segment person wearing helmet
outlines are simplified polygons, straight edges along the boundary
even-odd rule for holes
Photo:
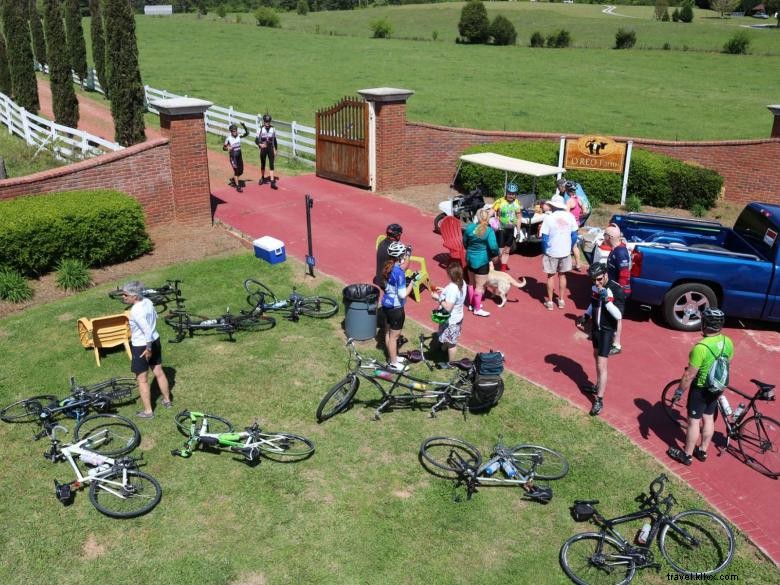
[[[242,183],[239,177],[243,174],[244,166],[241,150],[241,139],[245,137],[249,134],[248,130],[245,124],[241,122],[244,132],[240,137],[238,134],[238,126],[234,123],[229,124],[229,133],[226,137],[223,143],[223,150],[228,152],[233,175],[230,181],[230,185],[235,187],[238,192],[243,192]]]
[[[496,200],[492,207],[493,212],[498,221],[499,226],[496,230],[496,235],[500,251],[500,270],[506,272],[509,270],[508,265],[508,260],[515,237],[515,231],[523,207],[517,199],[518,187],[515,183],[511,182],[506,185],[506,192],[504,196]]]
[[[378,244],[376,252],[376,268],[373,283],[381,289],[384,290],[386,283],[383,274],[384,267],[386,263],[390,258],[388,252],[388,248],[392,243],[400,241],[403,230],[402,226],[396,223],[392,223],[387,226],[385,238]]]
[[[693,456],[703,463],[707,458],[707,453],[714,431],[714,418],[720,394],[709,391],[706,387],[710,369],[721,354],[731,361],[734,354],[733,341],[721,332],[725,321],[725,315],[721,309],[708,307],[701,311],[701,328],[703,339],[695,344],[689,353],[688,364],[683,373],[679,386],[675,392],[672,402],[678,402],[684,393],[688,391],[687,408],[688,423],[684,449],[673,446],[667,450],[667,454],[673,459],[685,465],[691,465]],[[696,445],[700,438],[700,445]]]
[[[260,151],[261,173],[261,177],[258,182],[259,185],[263,185],[268,181],[265,175],[266,163],[268,160],[271,189],[277,189],[276,180],[274,172],[274,162],[278,147],[276,131],[272,124],[272,117],[268,114],[263,115],[263,124],[256,136],[255,141]]]
[[[463,267],[457,262],[452,262],[447,268],[447,272],[450,282],[443,288],[437,289],[431,296],[438,303],[437,308],[449,314],[446,322],[439,322],[438,339],[442,347],[447,350],[448,361],[454,361],[457,348],[457,343],[461,333],[461,326],[464,316],[464,308],[467,292],[467,286],[464,280]]]
[[[610,224],[604,231],[604,243],[608,246],[610,250],[606,260],[607,271],[610,279],[620,284],[623,290],[626,302],[631,294],[630,282],[631,260],[631,255],[623,240],[622,235],[618,226],[614,224]],[[616,355],[622,351],[621,339],[622,329],[622,319],[618,325],[610,355]]]
[[[591,291],[591,300],[586,313],[576,320],[579,325],[583,325],[592,319],[591,338],[596,369],[596,384],[586,383],[581,386],[582,392],[596,395],[589,415],[594,416],[599,415],[603,408],[603,400],[606,388],[608,375],[607,370],[607,363],[617,326],[621,319],[624,308],[624,297],[622,287],[617,283],[609,279],[606,265],[597,262],[589,267],[588,273],[593,283]]]
[[[566,193],[564,197],[568,211],[573,215],[578,226],[580,226],[580,222],[583,211],[582,203],[577,194],[577,188],[575,183],[571,181],[566,181],[565,186]],[[578,242],[572,246],[572,252],[574,259],[574,263],[573,270],[579,272],[581,269],[581,260],[579,246]]]
[[[413,279],[407,283],[405,272],[407,267],[410,254],[409,247],[398,241],[390,242],[387,250],[389,258],[383,269],[383,278],[385,282],[384,294],[381,302],[385,323],[385,344],[388,355],[388,368],[394,371],[403,371],[406,367],[398,357],[398,339],[401,333],[405,320],[405,314],[404,305],[414,283]]]

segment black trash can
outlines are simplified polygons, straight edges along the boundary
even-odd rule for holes
[[[353,284],[343,288],[343,301],[345,312],[345,330],[347,337],[357,340],[366,340],[374,338],[376,334],[378,302],[380,292],[378,288],[372,284]]]

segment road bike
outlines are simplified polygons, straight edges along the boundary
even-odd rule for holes
[[[569,464],[566,458],[558,452],[538,445],[520,444],[509,448],[503,441],[503,437],[499,435],[497,443],[492,449],[490,458],[483,462],[483,458],[477,447],[463,439],[437,436],[426,439],[420,447],[420,461],[429,472],[440,477],[457,480],[457,485],[465,485],[468,499],[483,485],[514,486],[522,488],[525,496],[532,500],[545,504],[550,502],[554,494],[549,486],[539,484],[536,480],[553,480],[562,478],[568,473]]]
[[[668,479],[663,473],[650,484],[649,495],[642,494],[635,499],[641,504],[638,511],[607,520],[595,507],[600,500],[577,500],[572,507],[572,514],[576,521],[592,521],[599,527],[599,531],[586,532],[572,536],[563,545],[560,552],[560,563],[567,576],[579,585],[594,585],[604,583],[628,584],[639,568],[660,568],[660,564],[655,562],[651,547],[656,538],[662,555],[675,571],[700,578],[722,571],[732,562],[735,549],[735,539],[731,528],[723,518],[711,512],[692,509],[670,516],[671,508],[678,503],[672,494],[660,498]],[[616,526],[644,518],[649,520],[637,536],[637,544],[633,544],[619,533]]]
[[[169,312],[164,318],[165,322],[174,329],[176,335],[175,339],[170,339],[169,343],[179,343],[187,337],[192,338],[196,332],[214,331],[214,332],[227,334],[229,341],[234,342],[233,334],[240,331],[263,331],[271,329],[275,326],[276,322],[274,318],[260,314],[251,314],[243,313],[235,315],[231,314],[228,308],[225,314],[214,318],[191,314],[182,306]]]
[[[52,462],[67,461],[75,474],[75,480],[65,483],[54,480],[56,498],[65,505],[70,505],[74,498],[74,491],[89,486],[89,500],[97,510],[111,518],[129,518],[142,515],[154,508],[161,499],[162,491],[158,481],[150,475],[138,470],[142,458],[134,458],[126,455],[140,443],[140,432],[130,420],[119,415],[103,415],[89,416],[78,424],[74,433],[74,443],[62,444],[56,437],[58,431],[67,432],[64,426],[52,424],[50,446],[44,456]],[[84,472],[79,464],[88,466]]]
[[[323,396],[316,411],[317,421],[322,422],[345,410],[353,400],[359,387],[361,380],[366,380],[380,392],[379,404],[374,412],[374,419],[379,421],[382,412],[390,408],[400,407],[411,408],[418,406],[422,401],[433,401],[430,411],[430,416],[435,417],[438,411],[450,407],[466,412],[466,410],[479,411],[489,409],[499,401],[501,393],[497,394],[488,401],[473,391],[475,376],[475,369],[471,360],[463,360],[442,365],[454,371],[448,381],[427,380],[412,376],[404,371],[395,371],[377,360],[361,355],[355,346],[354,340],[350,338],[346,343],[348,355],[347,374]],[[410,352],[418,357],[423,355],[423,349]],[[434,367],[430,362],[426,361],[430,369]]]
[[[726,450],[739,457],[748,465],[764,475],[774,478],[780,477],[780,421],[761,413],[757,406],[757,401],[775,401],[774,385],[751,379],[757,388],[755,394],[751,396],[732,386],[727,386],[728,390],[735,393],[748,401],[747,405],[741,404],[732,413],[727,413],[722,402],[722,398],[718,400],[718,410],[722,416],[726,429]],[[682,428],[687,429],[687,411],[684,399],[674,400],[675,390],[679,387],[680,379],[669,383],[663,388],[661,401],[668,417]],[[737,448],[732,447],[731,438],[737,442]]]
[[[116,404],[131,401],[135,399],[133,395],[137,385],[135,379],[127,378],[113,378],[90,385],[81,386],[76,383],[75,378],[70,377],[70,395],[60,399],[53,395],[38,395],[15,402],[0,410],[0,420],[11,423],[38,421],[44,429],[34,437],[38,439],[46,435],[46,423],[61,415],[81,421],[90,411],[106,412]]]
[[[259,281],[247,278],[244,282],[244,288],[248,294],[247,301],[252,308],[252,313],[279,312],[287,319],[293,321],[298,321],[301,315],[317,318],[329,318],[338,312],[338,302],[333,298],[322,296],[304,296],[299,294],[294,287],[287,299],[279,299],[269,287]]]
[[[236,432],[232,423],[223,417],[193,411],[185,410],[174,416],[178,430],[188,438],[181,449],[172,450],[170,454],[187,458],[200,446],[213,449],[224,449],[241,455],[250,463],[259,462],[261,456],[273,460],[296,461],[308,458],[316,450],[313,441],[299,435],[283,432],[270,432],[262,430],[256,421],[243,431]]]
[[[168,305],[174,303],[177,308],[183,306],[184,299],[180,288],[181,280],[166,280],[165,284],[159,287],[149,287],[143,289],[142,293],[144,297],[149,299],[157,308],[157,312],[159,313],[167,309]],[[116,289],[109,292],[108,295],[112,299],[124,302],[124,291],[118,287]]]

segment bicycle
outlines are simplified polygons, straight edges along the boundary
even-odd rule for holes
[[[281,312],[287,320],[298,321],[300,315],[316,318],[328,318],[338,313],[338,303],[335,299],[324,296],[301,296],[294,287],[287,299],[280,299],[265,285],[259,281],[252,279],[245,279],[243,286],[248,294],[247,301],[253,308],[252,313]]]
[[[44,429],[34,437],[38,439],[46,434],[46,423],[61,414],[69,418],[74,418],[77,422],[82,420],[89,412],[94,410],[104,412],[111,409],[116,402],[131,397],[137,384],[135,379],[127,378],[112,378],[92,385],[80,386],[76,384],[75,378],[70,377],[70,394],[63,399],[59,399],[53,395],[40,395],[21,400],[13,403],[0,410],[0,420],[10,423],[38,421]]]
[[[261,429],[256,421],[242,432],[235,432],[233,424],[226,419],[219,416],[192,411],[184,410],[174,417],[177,427],[187,438],[185,445],[180,449],[171,450],[172,455],[187,458],[200,446],[208,448],[225,449],[232,452],[241,454],[249,463],[259,462],[261,455],[269,459],[303,460],[311,456],[315,449],[314,443],[305,437],[285,432],[268,432]]]
[[[162,491],[158,481],[150,475],[138,470],[141,459],[125,456],[140,443],[140,432],[130,420],[116,415],[95,415],[84,419],[83,424],[92,419],[100,419],[101,423],[86,431],[77,427],[74,433],[74,443],[63,445],[56,437],[57,431],[68,432],[62,425],[52,425],[50,447],[43,456],[53,462],[68,461],[77,478],[66,484],[54,479],[55,495],[63,505],[70,505],[74,498],[74,491],[90,485],[89,500],[97,510],[111,518],[128,518],[140,516],[154,508],[161,499]],[[105,453],[104,448],[125,434],[134,436],[132,441],[120,441],[120,448]],[[126,428],[126,433],[116,433],[116,426]],[[83,474],[79,462],[90,466]],[[113,425],[105,424],[105,417],[112,417]]]
[[[731,391],[748,400],[747,406],[742,405],[741,411],[727,414],[720,399],[718,401],[718,408],[726,427],[726,441],[725,450],[734,453],[735,449],[731,447],[730,440],[735,439],[738,445],[737,449],[743,461],[764,475],[773,478],[780,478],[780,421],[761,413],[756,406],[757,401],[775,401],[774,385],[751,379],[757,388],[756,393],[751,396],[732,386],[726,387]],[[679,379],[666,384],[662,392],[662,403],[667,416],[683,429],[687,428],[686,408],[683,400],[674,401],[674,394],[680,383]]]
[[[316,411],[317,421],[322,422],[345,410],[350,404],[356,394],[362,378],[377,388],[381,394],[378,407],[374,410],[374,420],[380,420],[382,412],[391,407],[415,407],[420,401],[429,400],[435,401],[430,410],[430,416],[435,417],[438,411],[448,407],[452,407],[465,413],[467,409],[478,411],[489,409],[499,401],[501,393],[496,394],[495,398],[488,401],[482,401],[480,397],[473,393],[473,384],[475,377],[475,369],[470,359],[441,365],[455,371],[449,381],[426,380],[412,376],[405,372],[392,371],[384,364],[375,359],[362,356],[355,347],[354,340],[350,338],[346,343],[348,355],[346,376],[330,389],[321,400]],[[423,349],[409,352],[410,360],[422,359]],[[426,360],[429,369],[436,367]],[[403,394],[394,394],[400,388]]]
[[[183,306],[184,299],[180,288],[181,280],[166,280],[165,284],[159,287],[144,288],[142,292],[143,296],[149,299],[156,307],[160,308],[156,311],[159,313],[167,309],[169,304],[174,303],[178,309]],[[116,289],[109,292],[108,296],[113,299],[123,302],[124,292],[121,288],[117,287]]]
[[[701,577],[719,572],[727,567],[733,559],[735,548],[735,539],[729,524],[717,514],[701,510],[685,510],[673,516],[669,515],[671,508],[678,503],[672,494],[660,497],[669,478],[662,474],[650,483],[650,495],[642,494],[636,498],[640,505],[639,511],[607,520],[595,507],[599,500],[576,500],[571,510],[575,521],[593,520],[600,530],[575,534],[562,545],[559,558],[562,568],[569,578],[580,585],[593,585],[597,583],[630,583],[638,568],[660,568],[660,564],[654,561],[651,546],[656,537],[662,555],[673,569],[681,574]],[[644,525],[637,537],[638,545],[632,544],[617,531],[615,526],[647,517],[651,521]]]
[[[168,343],[179,343],[187,337],[193,338],[195,331],[213,331],[227,334],[229,341],[234,342],[233,334],[239,331],[265,331],[273,328],[276,323],[275,319],[269,316],[258,314],[248,314],[244,313],[236,315],[230,314],[229,307],[225,314],[214,318],[191,314],[182,306],[171,311],[164,317],[164,321],[175,330],[176,338],[170,339]]]
[[[538,445],[524,444],[508,447],[503,441],[503,437],[499,435],[497,443],[492,449],[490,458],[484,462],[481,454],[477,447],[467,441],[457,438],[436,436],[426,439],[421,445],[419,454],[421,463],[428,471],[438,476],[457,480],[457,485],[465,485],[468,499],[483,485],[517,486],[522,488],[528,498],[543,504],[549,503],[553,496],[552,489],[548,486],[537,485],[536,480],[553,480],[562,478],[568,473],[569,464],[566,458],[557,451]],[[426,463],[433,465],[437,469],[431,469]],[[500,468],[503,476],[497,474]]]

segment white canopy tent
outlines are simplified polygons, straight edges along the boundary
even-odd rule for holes
[[[543,164],[489,152],[483,153],[467,154],[460,157],[457,169],[451,184],[454,185],[458,174],[464,162],[504,171],[505,175],[504,190],[509,182],[513,181],[517,175],[524,175],[533,177],[532,198],[535,198],[537,178],[555,175],[559,177],[567,170],[563,167]]]

